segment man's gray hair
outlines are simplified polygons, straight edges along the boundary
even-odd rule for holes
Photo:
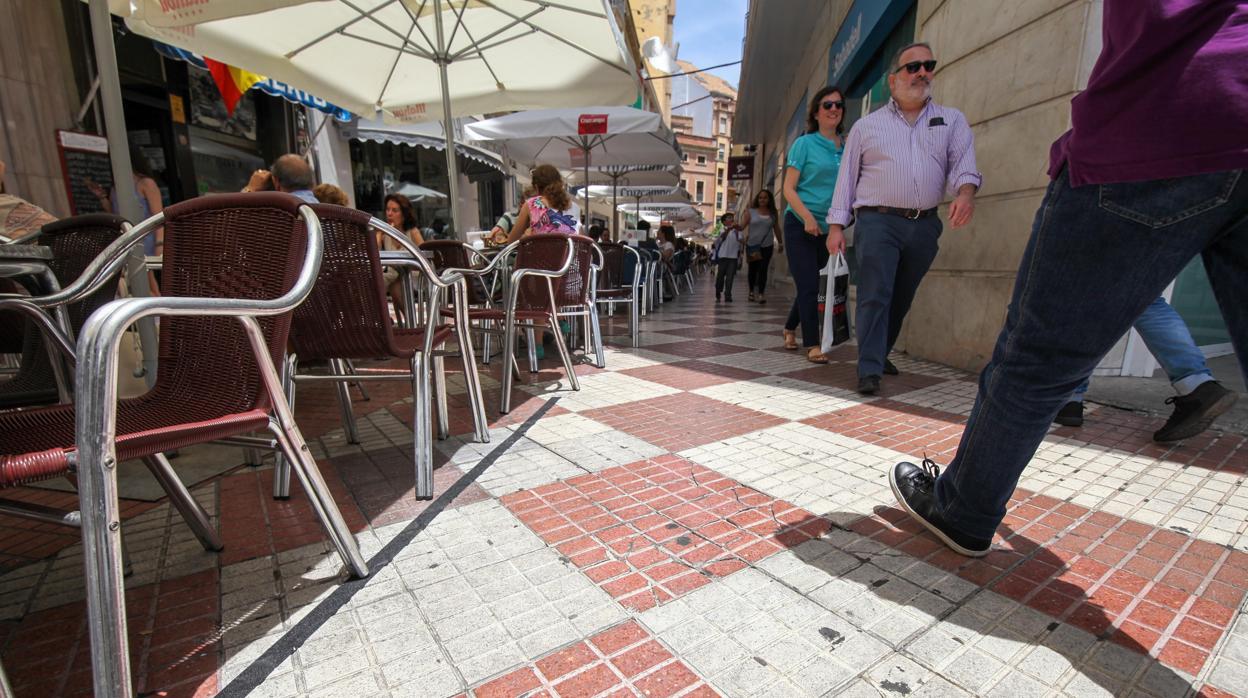
[[[273,164],[271,173],[274,178],[286,192],[311,189],[314,185],[314,174],[312,169],[305,159],[295,154],[287,154],[278,158]]]
[[[896,72],[901,66],[900,60],[902,55],[909,50],[918,47],[922,47],[927,49],[935,55],[929,43],[925,42],[914,42],[902,47],[895,52],[890,63],[889,72],[891,74]]]

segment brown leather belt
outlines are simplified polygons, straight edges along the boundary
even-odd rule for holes
[[[932,216],[937,214],[937,207],[926,209],[907,209],[882,206],[863,206],[856,209],[859,211],[866,211],[877,212],[904,218],[911,220],[915,220]]]

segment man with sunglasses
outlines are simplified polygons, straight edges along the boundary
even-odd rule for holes
[[[886,106],[860,119],[850,130],[827,220],[829,224],[828,249],[833,254],[844,249],[843,228],[856,219],[855,237],[858,271],[856,321],[858,341],[858,392],[867,396],[879,391],[881,374],[896,375],[897,369],[888,359],[920,283],[936,255],[942,227],[936,208],[947,192],[957,193],[948,211],[949,223],[955,228],[968,224],[974,211],[974,197],[983,180],[976,167],[972,132],[962,112],[931,101],[931,86],[936,65],[930,46],[921,42],[902,47],[892,59],[888,82],[892,96]]]
[[[1248,59],[1248,0],[1105,0],[1103,7],[1103,48],[1083,92],[1072,100],[1071,127],[1051,148],[1048,186],[1021,261],[1005,324],[979,381],[979,392],[953,461],[943,473],[934,462],[898,463],[890,472],[890,486],[902,507],[958,554],[987,555],[1016,485],[1066,398],[1196,254],[1201,256],[1244,374],[1248,376],[1248,131],[1248,83],[1243,78]],[[1227,463],[1243,464],[1243,452],[1228,456]]]

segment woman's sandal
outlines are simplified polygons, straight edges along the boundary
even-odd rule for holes
[[[798,346],[796,338],[795,331],[784,329],[783,331],[784,348],[788,350],[794,350],[798,349]]]
[[[821,352],[819,347],[812,347],[807,353],[806,357],[808,361],[818,364],[827,364],[830,360]]]

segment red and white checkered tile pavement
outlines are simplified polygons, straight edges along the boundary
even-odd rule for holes
[[[621,316],[603,321],[610,345],[606,369],[578,366],[582,389],[575,393],[554,361],[516,387],[510,415],[497,415],[498,363],[483,373],[491,420],[490,443],[474,443],[460,377],[451,376],[451,438],[439,442],[434,501],[413,499],[410,398],[398,384],[370,385],[371,400],[356,402],[362,443],[346,444],[331,389],[314,385],[300,394],[298,420],[373,571],[368,580],[346,581],[297,486],[289,502],[271,499],[272,465],[240,466],[192,489],[221,530],[225,551],[205,554],[166,504],[123,500],[125,539],[135,567],[127,588],[131,648],[140,692],[153,696],[616,696],[1031,695],[1248,696],[1248,438],[1215,430],[1175,447],[1150,442],[1158,420],[1108,408],[1093,410],[1084,427],[1053,429],[1020,483],[992,554],[977,561],[952,554],[895,507],[886,472],[898,459],[951,458],[975,395],[974,376],[905,357],[874,398],[857,396],[853,346],[838,347],[824,367],[780,347],[784,304],[715,304],[704,277],[696,288],[644,319],[640,348],[629,348]],[[0,516],[0,639],[3,661],[17,696],[87,696],[90,682],[80,548],[72,531]],[[72,494],[25,488],[17,496],[53,506],[71,503]]]

